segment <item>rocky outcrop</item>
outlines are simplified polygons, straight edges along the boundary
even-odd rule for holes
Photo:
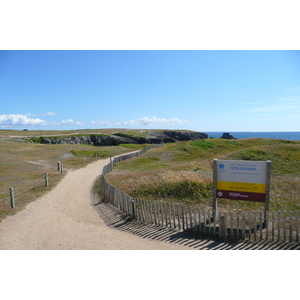
[[[228,139],[237,139],[234,137],[229,133],[223,133],[223,135],[219,138]]]
[[[163,133],[176,141],[181,141],[196,140],[207,139],[208,137],[208,135],[204,133],[198,132],[177,131],[176,131],[164,131]]]
[[[113,135],[108,136],[104,135],[91,135],[91,142],[96,146],[107,146],[123,144],[138,144],[132,140],[126,137],[122,137]]]
[[[44,144],[89,144],[89,146],[92,142],[90,136],[72,136],[68,137],[41,137],[41,143]]]
[[[115,134],[111,135],[95,135],[97,134],[89,135],[82,135],[63,137],[41,137],[41,143],[46,144],[85,144],[99,146],[107,146],[123,144],[150,144],[169,143],[181,141],[195,140],[204,139],[208,138],[207,134],[198,132],[178,131],[173,131],[170,130],[166,131],[149,131],[147,136],[143,137],[128,135],[120,133]]]

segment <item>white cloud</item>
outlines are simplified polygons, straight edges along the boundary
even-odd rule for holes
[[[0,125],[12,125],[16,126],[27,125],[46,125],[46,121],[43,120],[38,118],[31,118],[26,115],[14,114],[9,114],[7,115],[0,115]]]
[[[186,123],[190,123],[187,121],[181,120],[177,118],[168,119],[164,118],[156,118],[155,116],[151,118],[145,117],[143,117],[138,119],[126,121],[113,121],[111,120],[105,121],[99,120],[90,122],[93,124],[111,126],[115,125],[122,126],[165,126],[178,125]]]
[[[63,121],[59,123],[55,123],[58,125],[70,125],[74,124],[82,126],[85,124],[81,122],[76,122],[71,119],[65,120],[67,121],[63,120]]]
[[[45,114],[34,114],[28,113],[27,116],[34,116],[32,117],[41,116],[45,117],[48,116],[53,116],[57,114],[58,113],[49,112]]]
[[[65,120],[60,121],[62,122],[52,121],[46,121],[42,119],[38,118],[34,118],[28,117],[32,114],[23,115],[19,114],[9,114],[7,115],[0,115],[0,125],[1,127],[14,126],[31,126],[29,125],[38,126],[42,126],[51,125],[55,126],[66,125],[71,125],[73,124],[82,126],[85,125],[81,122],[76,122],[71,119]],[[50,113],[47,113],[48,116],[52,115],[56,115],[53,113],[48,112]]]
[[[162,118],[160,119],[155,117],[155,116],[151,118],[145,117],[138,119],[127,121],[122,121],[121,124],[126,125],[137,125],[148,126],[167,125],[178,125],[189,122],[180,120],[177,118],[168,119]]]
[[[101,125],[110,126],[115,125],[118,123],[116,122],[111,120],[105,121],[99,120],[99,119],[95,121],[91,121],[90,123],[94,125]]]
[[[52,116],[57,114],[58,113],[49,112],[45,115],[48,116]]]

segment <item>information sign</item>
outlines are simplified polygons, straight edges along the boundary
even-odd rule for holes
[[[217,197],[222,198],[244,200],[253,201],[264,202],[267,189],[267,170],[268,162],[264,161],[244,161],[222,160],[216,160],[216,173],[216,181]]]
[[[233,160],[221,160],[215,159],[213,169],[214,169],[213,178],[214,200],[214,210],[216,210],[216,198],[221,198],[252,201],[259,202],[265,202],[265,209],[268,209],[270,185],[270,177],[271,161],[255,161]]]

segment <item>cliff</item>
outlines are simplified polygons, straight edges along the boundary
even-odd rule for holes
[[[150,144],[169,143],[181,141],[197,140],[204,139],[208,138],[207,134],[199,132],[185,131],[178,131],[166,130],[164,131],[150,131],[144,136],[137,136],[121,133],[117,133],[110,135],[93,134],[89,135],[76,135],[72,136],[52,137],[41,137],[39,141],[43,144],[86,144],[98,146],[107,146],[123,144]]]

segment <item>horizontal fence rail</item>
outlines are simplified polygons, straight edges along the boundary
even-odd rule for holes
[[[261,211],[252,211],[246,212],[242,211],[232,212],[220,211],[216,213],[211,209],[206,209],[199,206],[189,206],[182,204],[151,200],[143,200],[134,198],[128,195],[107,183],[105,175],[111,171],[116,163],[138,156],[159,145],[153,147],[149,147],[141,151],[117,157],[103,168],[102,177],[102,181],[105,197],[107,200],[124,213],[131,216],[136,221],[188,232],[196,235],[219,239],[228,242],[235,242],[240,240],[285,242],[294,243],[299,243],[299,212],[292,211],[288,212],[284,211],[268,212],[265,214]]]

